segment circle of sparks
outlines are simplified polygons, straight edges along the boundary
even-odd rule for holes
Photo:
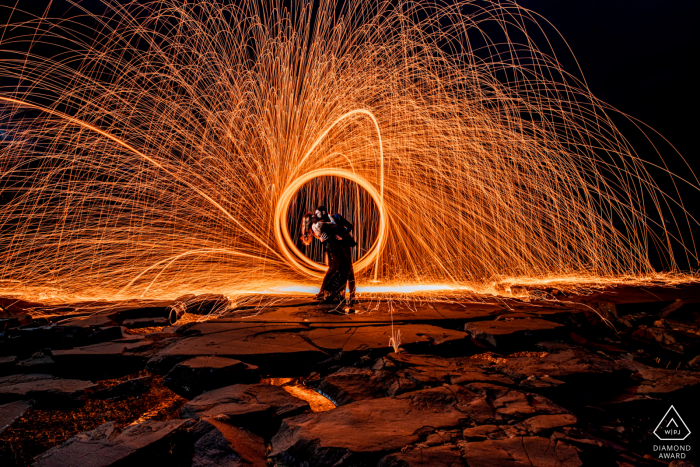
[[[354,263],[354,270],[358,273],[375,263],[381,251],[386,230],[386,220],[384,208],[380,194],[371,183],[361,176],[346,170],[338,169],[319,169],[307,173],[293,181],[280,196],[275,213],[275,234],[278,246],[289,261],[298,271],[310,277],[319,278],[329,267],[311,260],[298,249],[291,238],[286,221],[288,213],[289,204],[296,193],[305,183],[317,177],[332,176],[344,178],[355,182],[370,195],[379,211],[379,233],[367,253]]]

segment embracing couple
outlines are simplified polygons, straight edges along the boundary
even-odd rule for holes
[[[324,278],[320,291],[315,298],[323,301],[339,303],[345,299],[346,285],[349,289],[349,295],[348,304],[354,300],[355,288],[355,280],[351,253],[351,249],[357,245],[351,233],[354,226],[339,214],[329,215],[324,206],[319,206],[314,213],[306,213],[303,217],[301,227],[302,242],[306,245],[310,244],[315,236],[321,242],[328,257],[328,270]]]

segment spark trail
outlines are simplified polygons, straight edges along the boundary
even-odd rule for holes
[[[425,6],[412,1],[329,2],[257,0],[193,2],[168,0],[123,3],[105,0],[106,13],[98,15],[75,3],[72,18],[40,17],[3,26],[0,67],[0,189],[4,203],[0,218],[1,289],[26,295],[52,297],[167,297],[197,291],[237,293],[315,282],[325,269],[300,247],[293,217],[320,204],[330,204],[357,224],[360,249],[356,262],[361,284],[377,282],[384,289],[479,288],[499,278],[602,280],[654,276],[649,249],[660,251],[668,272],[679,272],[673,245],[681,245],[685,263],[698,264],[694,243],[660,220],[670,210],[688,216],[679,197],[662,192],[648,171],[650,162],[640,159],[608,115],[615,110],[594,98],[582,80],[564,70],[553,52],[534,45],[546,20],[509,2],[469,1]],[[316,195],[338,185],[338,180],[353,188],[334,199]],[[699,185],[691,171],[684,179],[669,173],[676,184]]]

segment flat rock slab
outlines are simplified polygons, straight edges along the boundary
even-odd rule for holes
[[[117,326],[117,324],[111,317],[106,314],[98,314],[94,315],[62,320],[56,323],[58,326],[78,327],[97,328],[111,326]]]
[[[554,415],[543,415],[532,417],[521,423],[530,433],[535,434],[547,431],[552,429],[575,424],[577,423],[577,418],[572,414],[558,414]]]
[[[467,467],[466,462],[462,456],[460,449],[456,446],[445,445],[423,448],[418,448],[402,452],[393,453],[381,459],[376,467]]]
[[[48,348],[53,350],[64,349],[91,344],[113,339],[121,336],[120,328],[112,326],[112,331],[106,332],[101,328],[74,326],[46,325],[34,327],[12,329],[6,332],[4,340],[0,339],[0,354],[9,355],[28,356],[40,350]]]
[[[325,412],[302,415],[284,420],[279,431],[272,440],[271,458],[288,465],[300,465],[303,461],[313,465],[333,465],[344,459],[346,465],[374,463],[385,455],[398,450],[407,445],[417,442],[421,437],[415,433],[421,428],[427,426],[441,428],[458,426],[460,419],[467,417],[458,406],[467,404],[478,396],[462,388],[452,391],[446,387],[414,392],[402,396],[358,402]]]
[[[395,397],[356,402],[325,412],[306,414],[283,420],[280,430],[271,441],[272,449],[270,456],[273,460],[290,465],[301,465],[304,461],[311,465],[360,465],[377,463],[381,457],[421,440],[421,431],[455,428],[465,423],[482,424],[497,421],[519,420],[528,416],[542,414],[567,413],[564,409],[539,396],[489,385],[473,388],[446,386],[411,392]]]
[[[237,359],[260,367],[262,374],[277,374],[284,376],[296,371],[307,370],[312,365],[329,357],[327,353],[309,343],[301,334],[305,328],[294,325],[277,324],[267,325],[244,323],[223,323],[215,321],[202,322],[186,327],[185,335],[191,336],[176,341],[154,355],[148,363],[148,368],[159,373],[167,373],[175,364],[197,356],[216,356]]]
[[[351,324],[370,323],[374,324],[399,323],[422,323],[441,322],[441,324],[453,321],[461,327],[465,322],[479,320],[488,320],[503,312],[504,308],[502,304],[477,302],[471,303],[451,303],[435,302],[431,303],[381,302],[360,302],[353,311],[347,314],[328,313],[330,307],[311,301],[298,301],[253,311],[244,309],[234,310],[227,316],[218,320],[224,322],[293,323],[346,323]]]
[[[445,344],[463,344],[466,348],[468,335],[464,332],[451,330],[425,324],[402,324],[404,325],[386,326],[322,327],[314,328],[302,334],[314,345],[324,349],[331,353],[366,351],[372,349],[386,349],[387,354],[391,348],[389,341],[392,336],[400,335],[400,345],[407,349],[416,350],[422,347],[426,350],[433,347]]]
[[[495,467],[499,466],[520,467],[579,467],[583,464],[579,456],[579,450],[563,442],[540,437],[515,437],[507,439],[468,443],[464,444],[464,456],[469,467]]]
[[[187,403],[181,410],[181,418],[222,417],[230,424],[248,428],[258,433],[268,433],[278,425],[281,419],[302,413],[311,409],[308,403],[291,395],[281,387],[264,384],[244,385],[238,384],[206,392]]]
[[[317,391],[329,399],[337,406],[346,405],[353,402],[395,396],[412,390],[421,389],[416,383],[410,380],[396,375],[353,367],[345,367],[323,378],[317,387]]]
[[[421,349],[427,351],[438,346],[467,346],[467,333],[423,324],[407,324],[399,326],[374,326],[302,327],[292,324],[255,324],[231,322],[221,322],[217,320],[189,326],[183,332],[187,337],[177,341],[155,354],[148,364],[149,369],[161,373],[166,372],[176,364],[195,356],[214,356],[232,358],[258,366],[263,374],[285,376],[295,371],[307,370],[314,364],[326,359],[339,352],[362,352],[374,349],[381,349],[388,353],[391,349],[389,341],[392,336],[400,333],[401,346],[413,350]]]
[[[122,325],[127,328],[133,329],[137,328],[152,327],[166,326],[170,325],[168,318],[162,317],[151,317],[149,318],[145,318],[127,319],[122,322]]]
[[[192,434],[197,440],[194,444],[194,453],[191,466],[196,467],[238,467],[243,465],[253,467],[267,467],[266,460],[266,447],[263,438],[245,429],[236,427],[219,421],[213,418],[204,418],[193,427]]]
[[[516,317],[511,319],[475,322],[466,324],[464,329],[477,341],[502,351],[512,349],[543,340],[552,340],[558,336],[559,331],[566,328],[557,323],[538,318],[526,317]]]
[[[6,404],[0,406],[0,434],[6,429],[16,420],[24,414],[31,406],[29,402],[20,400]]]
[[[91,431],[81,433],[69,439],[62,444],[51,449],[37,457],[32,465],[36,467],[105,467],[121,462],[138,465],[139,459],[139,454],[147,448],[152,449],[156,443],[162,444],[170,436],[187,422],[180,420],[173,420],[164,422],[150,420],[126,428],[120,433],[112,422],[102,425]],[[168,446],[163,446],[167,452]]]
[[[61,379],[45,374],[19,374],[0,377],[0,400],[5,401],[20,400],[35,400],[37,405],[46,406],[60,405],[76,403],[79,398],[96,387],[93,382],[70,379]]]
[[[204,392],[235,384],[248,384],[260,382],[260,374],[257,366],[247,364],[239,360],[214,356],[201,356],[189,359],[176,365],[169,371],[164,380],[165,384],[175,392],[190,399]]]
[[[81,355],[84,356],[95,356],[99,358],[108,357],[116,355],[122,355],[129,353],[137,352],[145,349],[152,345],[153,341],[142,336],[129,336],[129,337],[82,347],[76,347],[72,349],[55,351],[53,355],[60,359],[64,357]]]
[[[132,336],[125,338],[102,343],[65,350],[58,350],[51,352],[58,368],[57,372],[63,376],[80,377],[88,377],[95,380],[122,376],[143,369],[149,358],[159,350],[157,343],[152,339],[141,336]]]

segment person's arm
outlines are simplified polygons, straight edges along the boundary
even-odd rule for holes
[[[351,223],[347,220],[341,215],[340,214],[336,214],[336,222],[339,226],[345,230],[345,234],[342,236],[346,236],[348,235],[352,232],[353,228],[353,224]]]
[[[330,223],[321,221],[317,223],[318,225],[319,232],[317,235],[315,231],[314,232],[316,236],[322,243],[326,241],[329,237],[328,233],[324,231],[324,227],[328,225],[333,225]]]

